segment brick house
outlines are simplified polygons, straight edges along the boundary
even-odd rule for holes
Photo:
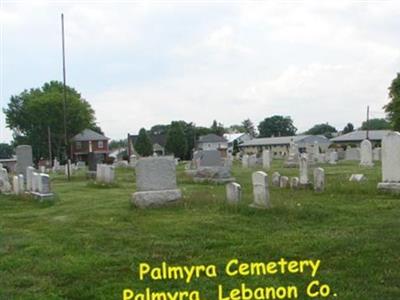
[[[88,154],[93,151],[98,157],[98,159],[103,161],[107,158],[109,153],[109,149],[108,144],[109,138],[101,134],[89,129],[85,129],[80,133],[74,136],[71,140],[72,141],[71,146],[71,153],[73,161],[83,161],[87,162]]]

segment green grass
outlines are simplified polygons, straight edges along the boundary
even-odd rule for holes
[[[86,180],[83,173],[74,174],[72,181],[68,183],[62,175],[52,177],[53,188],[57,196],[54,203],[39,202],[26,198],[0,195],[0,299],[121,299],[124,287],[142,292],[147,286],[157,290],[200,290],[202,299],[217,299],[217,284],[223,284],[226,290],[238,287],[243,282],[250,287],[280,286],[295,285],[299,287],[300,299],[311,299],[304,295],[305,288],[312,279],[309,274],[264,276],[230,277],[223,274],[224,265],[234,257],[246,262],[265,262],[281,259],[321,259],[321,266],[316,279],[329,285],[337,297],[331,296],[327,299],[400,299],[400,196],[379,193],[375,188],[381,177],[379,165],[373,168],[361,168],[354,163],[342,162],[337,166],[324,165],[327,183],[325,193],[317,194],[310,190],[294,190],[271,187],[270,191],[273,208],[269,210],[255,210],[248,207],[252,199],[251,174],[254,170],[234,166],[233,175],[242,186],[244,200],[238,207],[230,207],[225,204],[225,185],[195,184],[184,174],[183,166],[178,167],[178,183],[183,193],[183,201],[176,206],[144,210],[131,207],[130,198],[135,189],[134,171],[118,169],[116,185],[98,186]],[[219,268],[219,277],[212,279],[203,277],[193,280],[189,285],[180,280],[153,281],[149,280],[139,281],[137,271],[139,262],[145,262],[158,267],[162,261],[180,265],[216,264]],[[272,172],[278,170],[282,175],[293,176],[298,174],[298,169],[283,169],[281,161],[274,161]],[[369,181],[362,183],[349,183],[348,179],[351,173],[364,173]]]

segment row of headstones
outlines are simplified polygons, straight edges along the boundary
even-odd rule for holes
[[[27,192],[43,197],[52,195],[51,190],[50,179],[48,174],[35,172],[36,171],[32,166],[28,166],[26,170],[26,180],[23,174],[13,176],[12,181],[12,185],[10,184],[8,174],[6,168],[1,168],[0,173],[0,192],[7,194],[12,192],[17,195],[20,195]]]
[[[253,201],[250,205],[251,207],[260,208],[268,208],[271,206],[270,201],[269,187],[268,178],[268,174],[262,171],[257,171],[252,174],[253,196]],[[240,184],[233,182],[226,185],[226,198],[228,203],[233,204],[237,204],[241,201],[242,191]],[[319,192],[323,192],[325,185],[325,171],[321,168],[315,168],[314,171],[314,191]],[[281,176],[277,172],[272,175],[272,185],[278,186],[284,188],[288,186],[289,178],[286,176]],[[300,181],[298,177],[292,177],[290,181],[291,188],[297,188],[301,185]],[[307,181],[307,187],[309,184]]]

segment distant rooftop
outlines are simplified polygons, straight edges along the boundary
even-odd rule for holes
[[[319,143],[330,143],[328,139],[324,136],[320,135],[299,135],[297,136],[272,137],[266,138],[257,138],[247,141],[240,145],[240,147],[252,146],[273,145],[287,145],[291,143],[292,142],[298,144],[309,143],[313,143],[316,141]]]
[[[105,136],[90,129],[85,129],[80,133],[76,135],[71,139],[74,141],[90,141],[105,140],[109,140],[109,138]]]
[[[363,140],[366,139],[367,135],[367,131],[365,130],[357,130],[359,131],[355,131],[336,137],[331,139],[331,142],[358,142]],[[385,135],[391,131],[389,130],[370,130],[368,136],[369,140],[377,141],[381,141],[384,135]]]
[[[247,133],[226,133],[222,136],[230,143],[237,139],[246,134]]]
[[[210,134],[209,134],[202,136],[199,137],[199,142],[202,143],[212,143],[223,142],[227,142],[227,140],[225,138],[212,133]]]

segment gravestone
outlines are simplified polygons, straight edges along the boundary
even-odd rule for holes
[[[16,174],[22,174],[26,177],[26,168],[33,165],[32,156],[32,147],[29,145],[20,145],[16,147],[16,156],[17,160],[16,167]]]
[[[275,171],[272,175],[272,185],[278,187],[279,187],[280,183],[280,177],[281,177],[280,173],[276,172]]]
[[[28,168],[27,166],[26,177],[26,187],[27,191],[31,191],[32,189],[33,174],[35,171],[34,167],[30,166]]]
[[[36,172],[34,172],[33,171],[32,176],[31,191],[32,193],[39,192],[40,178],[40,174]]]
[[[313,176],[314,174],[314,191],[317,192],[322,192],[324,191],[325,183],[325,173],[323,168],[315,168],[314,171]]]
[[[290,188],[293,189],[297,189],[299,186],[299,178],[297,177],[292,177],[290,180]]]
[[[286,176],[281,176],[280,179],[280,185],[279,183],[280,188],[285,188],[287,187],[289,182],[289,178]]]
[[[265,209],[271,207],[270,203],[270,199],[268,183],[268,176],[265,172],[259,171],[252,173],[253,195],[253,203],[249,205],[251,206],[249,207]]]
[[[265,170],[269,170],[270,169],[271,159],[271,155],[270,151],[265,149],[264,151],[263,149],[262,156],[262,161],[263,167]]]
[[[334,165],[337,163],[338,157],[338,153],[335,151],[331,151],[329,154],[329,164]]]
[[[109,165],[103,164],[98,164],[97,166],[96,177],[96,181],[100,183],[103,183],[110,184],[114,182],[115,174],[114,167]]]
[[[240,202],[241,198],[241,185],[235,182],[231,182],[226,185],[226,198],[228,203],[231,204],[237,204]]]
[[[135,168],[137,162],[137,158],[136,155],[131,155],[129,158],[129,166],[133,168]]]
[[[19,177],[17,176],[13,176],[13,181],[12,188],[13,192],[15,195],[19,195],[21,192],[20,193]]]
[[[360,149],[358,148],[351,148],[349,145],[346,149],[345,154],[345,160],[353,160],[357,161],[360,160]]]
[[[365,174],[352,174],[350,177],[349,181],[352,182],[359,182],[367,180],[365,176],[363,175]]]
[[[360,162],[360,166],[371,167],[375,164],[373,163],[372,150],[372,145],[370,141],[366,139],[361,142],[361,149],[360,151],[361,155]]]
[[[373,160],[376,161],[380,161],[381,159],[381,148],[377,147],[378,148],[374,148],[373,151]]]
[[[382,140],[382,181],[378,185],[379,190],[395,192],[400,193],[400,132],[390,132],[384,136]]]
[[[0,171],[0,192],[6,194],[7,194],[11,193],[12,189],[11,185],[9,180],[8,173],[7,169],[3,168],[1,168]]]
[[[48,174],[40,173],[34,173],[33,176],[34,180],[34,184],[33,185],[35,190],[30,193],[35,197],[40,199],[41,201],[45,199],[52,200],[54,195],[51,190],[51,185],[50,178]]]
[[[251,169],[252,168],[256,167],[258,160],[256,154],[252,154],[254,155],[250,155],[248,161],[248,165]]]
[[[319,161],[320,159],[320,152],[319,145],[318,141],[315,141],[313,147],[312,151],[313,155],[313,160],[315,161]]]
[[[292,168],[293,167],[297,167],[299,163],[299,152],[298,145],[293,142],[290,142],[288,157],[284,164],[284,167]]]
[[[308,159],[307,154],[303,153],[300,157],[299,162],[299,184],[302,186],[309,185],[308,172]]]
[[[222,166],[222,160],[220,152],[217,150],[204,150],[203,152],[202,150],[199,158],[200,162],[200,167],[207,167]]]
[[[164,205],[175,202],[181,198],[181,191],[177,188],[176,179],[176,166],[173,157],[148,157],[146,158],[140,158],[136,165],[136,185],[137,191],[132,196],[132,200],[133,204],[141,208]]]
[[[242,156],[242,167],[245,168],[249,168],[249,155],[245,154]]]

